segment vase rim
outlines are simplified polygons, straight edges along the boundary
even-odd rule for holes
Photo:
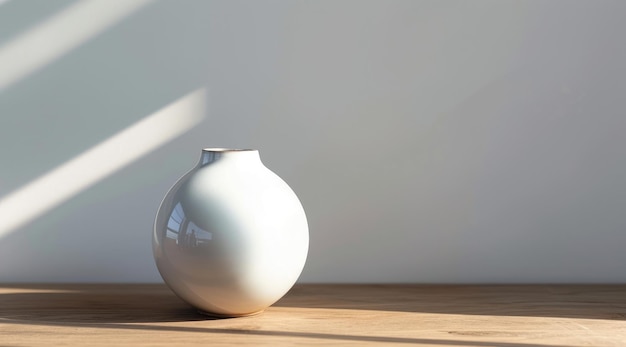
[[[229,148],[203,148],[202,151],[205,152],[221,152],[219,153],[228,152],[235,152],[254,151],[258,151],[255,149],[249,149]]]

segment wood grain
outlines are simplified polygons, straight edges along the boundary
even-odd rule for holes
[[[163,285],[141,284],[43,285],[0,285],[0,346],[41,346],[45,345],[90,346],[130,345],[137,346],[240,345],[260,346],[303,345],[355,345],[490,346],[529,347],[534,346],[626,346],[626,285],[510,286],[370,285],[298,285],[283,299],[260,315],[233,319],[210,319],[197,313],[177,298]]]

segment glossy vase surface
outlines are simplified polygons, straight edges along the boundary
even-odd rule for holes
[[[202,150],[200,161],[195,167],[176,182],[166,195],[157,213],[153,235],[153,253],[159,272],[166,283],[180,298],[205,313],[218,316],[243,316],[260,312],[281,298],[294,285],[304,266],[309,244],[308,227],[304,210],[297,196],[283,180],[263,165],[257,150],[244,150],[209,148]]]

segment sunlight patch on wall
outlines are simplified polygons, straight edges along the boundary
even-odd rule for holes
[[[127,128],[65,163],[26,185],[0,199],[0,238],[41,215],[148,153],[188,131],[203,120],[207,111],[207,92],[202,88],[188,94]]]
[[[2,70],[0,74],[0,93],[11,85],[28,76],[99,34],[154,0],[129,0],[121,1],[99,0],[82,0],[68,7],[23,33],[0,48],[0,66]]]

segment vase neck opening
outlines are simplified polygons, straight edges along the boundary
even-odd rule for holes
[[[200,166],[204,166],[217,161],[226,159],[231,160],[243,160],[247,161],[252,160],[260,160],[259,154],[258,150],[252,149],[242,149],[220,148],[204,148],[202,151],[200,160],[198,164]]]

